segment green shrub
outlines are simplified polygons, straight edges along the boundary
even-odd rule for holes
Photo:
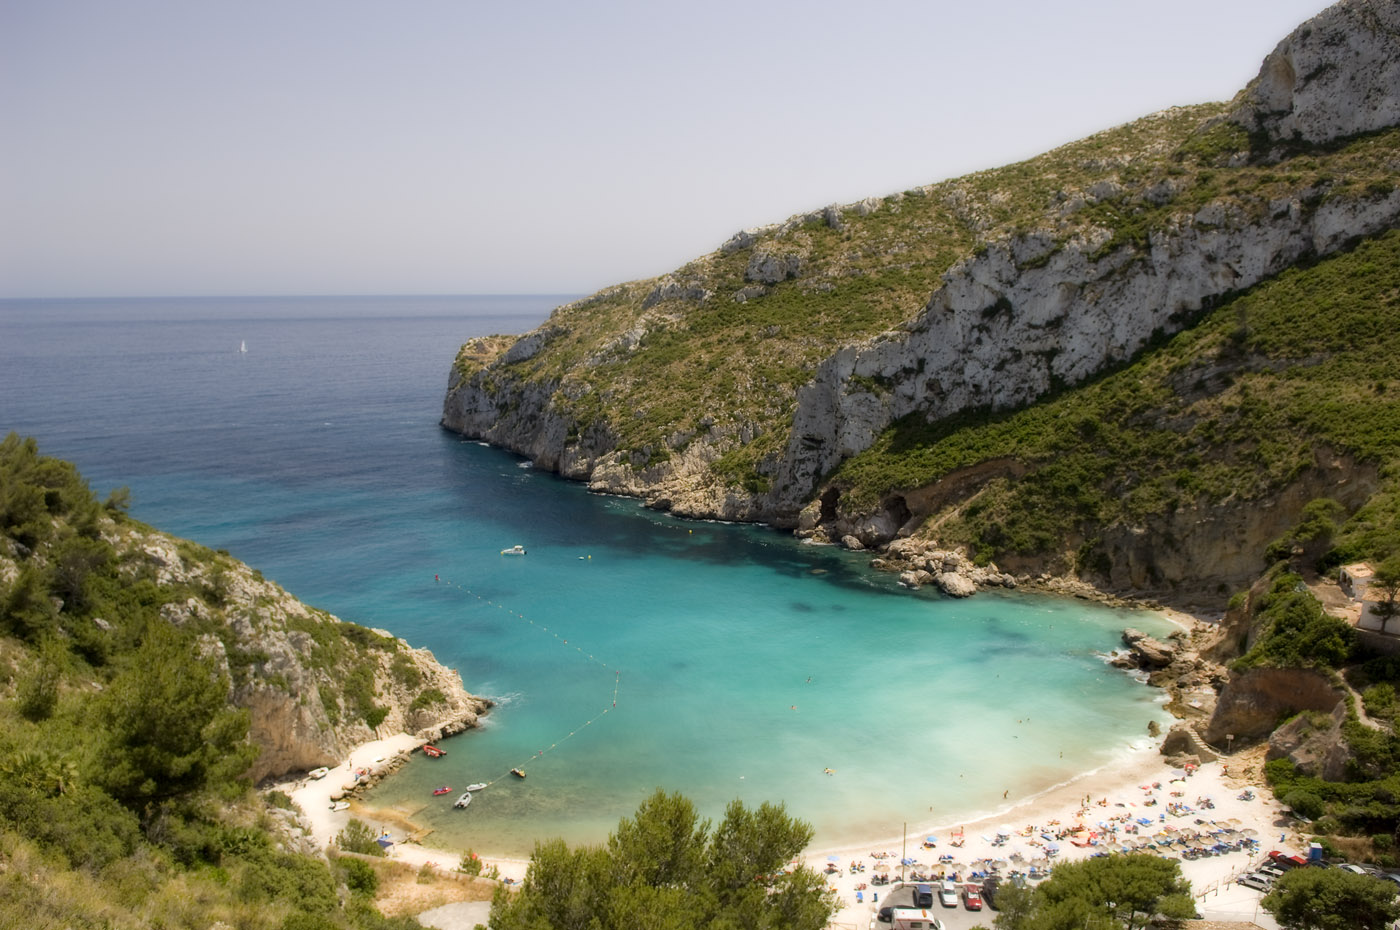
[[[438,688],[429,688],[418,694],[410,704],[409,711],[414,712],[447,702],[447,696]]]
[[[1311,792],[1303,789],[1298,789],[1291,792],[1282,798],[1282,803],[1289,807],[1301,817],[1310,820],[1315,820],[1323,815],[1325,806],[1321,799]]]
[[[368,863],[361,860],[347,857],[343,857],[337,860],[338,867],[342,870],[344,880],[348,888],[354,893],[372,897],[376,894],[379,886],[379,876],[375,869]]]
[[[377,842],[377,834],[369,825],[355,818],[351,818],[345,827],[336,837],[335,842],[337,847],[345,851],[374,856],[385,856],[384,850]]]

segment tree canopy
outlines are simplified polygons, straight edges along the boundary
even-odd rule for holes
[[[819,873],[790,863],[811,840],[812,827],[787,815],[783,805],[762,804],[754,810],[734,800],[713,832],[686,797],[659,790],[642,802],[633,818],[624,818],[603,846],[571,849],[561,839],[537,844],[521,889],[513,895],[498,894],[492,909],[490,925],[498,930],[603,930],[626,928],[669,930],[752,928],[756,930],[822,930],[837,906]]]
[[[1144,854],[1091,859],[1063,863],[1032,893],[1008,885],[997,892],[997,905],[1002,908],[994,924],[1001,930],[1143,930],[1157,914],[1179,920],[1195,915],[1189,884],[1182,876],[1178,862]]]
[[[1400,916],[1400,904],[1396,903],[1394,886],[1387,881],[1338,869],[1304,868],[1292,870],[1281,876],[1261,903],[1286,930],[1383,930]]]
[[[218,788],[236,781],[256,757],[256,748],[245,741],[248,725],[248,712],[228,705],[228,678],[219,672],[212,659],[198,657],[187,637],[166,623],[149,623],[143,642],[110,685],[96,709],[103,736],[93,778],[113,796],[131,806],[178,797],[206,788]]]

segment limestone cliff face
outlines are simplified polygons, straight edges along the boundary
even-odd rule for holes
[[[1153,235],[1146,251],[1128,246],[1095,259],[1110,231],[1056,246],[1043,237],[1027,236],[1000,243],[955,268],[921,314],[903,331],[887,333],[840,351],[821,366],[811,384],[799,391],[791,438],[780,465],[772,504],[778,514],[799,509],[823,475],[845,458],[865,449],[897,418],[916,412],[932,422],[972,408],[1007,409],[1028,404],[1060,385],[1075,384],[1134,354],[1156,335],[1180,331],[1204,306],[1280,272],[1305,257],[1330,255],[1355,238],[1379,233],[1400,223],[1399,191],[1370,200],[1330,202],[1309,210],[1299,198],[1273,204],[1267,217],[1245,217],[1216,204],[1176,218],[1169,229]],[[877,396],[864,387],[872,382],[886,386]]]
[[[1282,41],[1266,59],[1256,80],[1247,89],[1231,118],[1253,131],[1261,132],[1282,144],[1302,142],[1315,144],[1395,125],[1400,119],[1400,8],[1391,0],[1353,0],[1332,5]]]
[[[250,713],[250,740],[262,749],[249,775],[255,780],[339,763],[356,744],[404,731],[428,740],[475,726],[491,702],[467,694],[457,673],[440,665],[428,650],[416,649],[389,634],[346,623],[306,605],[241,562],[159,533],[125,524],[114,530],[114,542],[129,555],[124,568],[135,577],[149,572],[159,584],[205,593],[165,605],[160,614],[169,622],[201,631],[205,650],[220,661],[232,684],[230,700]],[[380,718],[372,729],[365,717]]]

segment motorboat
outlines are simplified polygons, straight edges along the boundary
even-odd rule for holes
[[[523,780],[526,776],[526,773],[522,769],[518,768],[512,768],[509,773]]]
[[[517,544],[509,548],[501,550],[500,554],[505,555],[517,555],[522,556],[526,554],[526,549],[522,546]]]
[[[433,790],[432,793],[435,796],[443,795],[449,793],[452,789],[448,786],[444,785]]]
[[[325,777],[329,774],[329,769],[326,767],[320,767],[310,771],[307,776],[312,779],[321,779]]]
[[[445,755],[445,751],[431,744],[423,744],[422,749],[423,753],[432,758],[439,758]]]
[[[467,786],[467,791],[472,792],[480,791],[485,789],[488,787],[487,783],[474,783]]]
[[[467,807],[471,803],[472,795],[470,791],[467,791],[459,796],[454,803],[454,808],[463,809]]]

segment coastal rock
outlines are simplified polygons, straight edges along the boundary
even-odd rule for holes
[[[859,538],[853,535],[847,535],[842,537],[841,541],[841,545],[845,548],[852,551],[862,551],[866,548]]]
[[[1231,676],[1219,696],[1215,710],[1202,736],[1210,745],[1218,747],[1241,744],[1266,737],[1272,732],[1280,719],[1305,710],[1319,711],[1329,715],[1345,697],[1324,674],[1308,669],[1255,668]]]
[[[1192,759],[1198,764],[1215,760],[1220,757],[1206,746],[1192,728],[1186,724],[1178,723],[1171,726],[1159,749],[1160,754],[1170,758],[1183,760]]]
[[[958,598],[969,597],[976,593],[977,587],[970,579],[963,575],[955,572],[943,572],[936,576],[935,581],[939,588],[947,595]]]
[[[899,577],[900,582],[908,587],[917,588],[934,582],[935,578],[932,574],[922,569],[912,570],[902,572]]]
[[[1167,645],[1136,629],[1128,628],[1123,631],[1121,638],[1124,644],[1130,651],[1140,667],[1156,669],[1165,668],[1171,664],[1176,655],[1175,647]]]

